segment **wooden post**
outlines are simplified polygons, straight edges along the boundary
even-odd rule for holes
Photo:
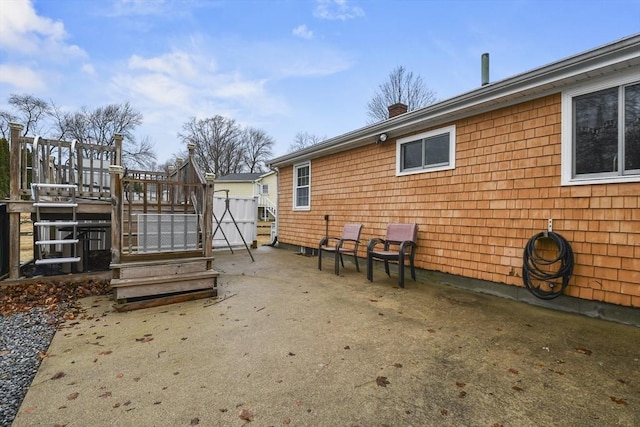
[[[117,165],[110,165],[109,170],[111,181],[110,185],[111,187],[112,209],[111,218],[111,264],[120,264],[121,260],[122,246],[122,211],[122,187],[121,180],[124,173],[124,167]],[[120,269],[113,270],[113,279],[120,279]]]
[[[205,173],[205,179],[204,210],[204,232],[205,236],[204,243],[204,253],[205,257],[210,258],[213,252],[213,206],[214,186],[215,174],[211,173]],[[207,261],[207,270],[212,270],[212,262],[209,258]]]
[[[21,156],[20,135],[23,129],[21,124],[10,123],[10,169],[12,172],[10,175],[10,201],[20,201],[20,189],[21,175],[19,171],[21,171],[20,164]],[[18,279],[20,274],[20,213],[16,212],[9,212],[9,279]]]
[[[115,134],[114,135],[114,142],[116,150],[115,155],[115,165],[122,166],[122,153],[123,135],[117,133]]]

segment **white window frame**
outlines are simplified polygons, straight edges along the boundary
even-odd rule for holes
[[[268,195],[269,193],[269,184],[261,184],[263,183],[257,185],[259,185],[259,190],[261,195]]]
[[[431,172],[446,170],[455,169],[456,137],[456,126],[453,125],[418,134],[396,140],[396,176],[400,176]],[[421,167],[413,168],[406,170],[402,170],[402,145],[419,140],[436,136],[442,135],[444,134],[449,134],[449,162],[446,164],[441,164],[434,166],[424,165]]]
[[[632,71],[619,74],[614,77],[590,80],[585,84],[580,85],[562,92],[561,119],[561,186],[609,183],[640,182],[640,174],[636,175],[599,176],[573,177],[573,153],[574,149],[573,145],[573,98],[579,96],[603,90],[639,82],[637,72]],[[619,126],[624,126],[623,121],[619,119]],[[624,109],[618,113],[623,114]]]
[[[311,161],[305,162],[294,165],[293,170],[293,209],[296,211],[306,211],[310,210],[311,206]],[[298,174],[300,169],[308,166],[309,174],[309,182],[307,186],[309,190],[308,193],[308,201],[307,205],[298,205],[297,190],[302,187],[297,186],[298,178]]]

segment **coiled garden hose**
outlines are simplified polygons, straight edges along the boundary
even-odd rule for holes
[[[574,262],[574,257],[572,249],[568,241],[559,234],[552,232],[542,232],[533,236],[526,244],[523,255],[523,281],[528,290],[538,298],[549,300],[557,297],[563,293],[573,272]],[[552,250],[549,244],[549,240],[556,246],[557,252]],[[554,257],[547,259],[544,254],[553,253]]]

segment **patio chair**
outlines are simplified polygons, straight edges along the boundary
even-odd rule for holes
[[[399,274],[398,283],[401,288],[404,288],[404,270],[405,260],[408,258],[411,270],[411,278],[416,281],[414,264],[415,250],[417,246],[417,224],[410,224],[392,223],[387,226],[385,239],[378,238],[374,238],[369,241],[367,248],[367,277],[369,281],[373,281],[373,260],[376,259],[384,261],[385,271],[390,278],[389,265],[389,261],[397,261],[399,268]]]
[[[322,253],[327,252],[334,253],[335,261],[335,274],[339,276],[339,267],[341,263],[344,269],[343,254],[353,255],[357,271],[359,272],[359,269],[357,253],[362,224],[345,224],[340,238],[326,237],[320,241],[318,249],[318,268],[322,270]]]

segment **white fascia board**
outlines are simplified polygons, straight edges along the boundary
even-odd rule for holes
[[[479,88],[431,105],[330,139],[322,143],[273,159],[270,163],[270,167],[281,167],[358,147],[375,142],[380,133],[387,133],[391,137],[397,137],[416,129],[433,126],[541,97],[548,94],[560,92],[564,87],[575,85],[582,81],[633,67],[640,67],[640,33],[622,40],[512,77],[483,86]]]

